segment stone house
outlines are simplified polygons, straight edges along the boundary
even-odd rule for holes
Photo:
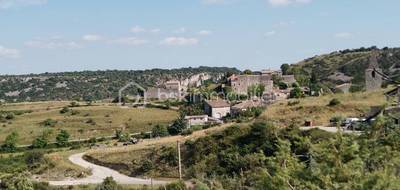
[[[260,99],[255,99],[253,100],[249,100],[243,101],[233,106],[232,105],[231,111],[233,116],[234,115],[239,114],[239,113],[244,112],[251,108],[258,107],[262,107],[263,105],[262,100]]]
[[[271,92],[273,88],[273,84],[272,77],[271,75],[237,75],[239,76],[234,75],[229,78],[230,84],[230,85],[235,93],[240,94],[247,94],[249,86],[257,85],[261,84],[265,86],[265,91],[263,92]]]
[[[229,103],[227,101],[223,100],[207,100],[209,101],[205,101],[205,112],[210,116],[217,119],[220,119],[229,115],[230,115],[231,111],[231,107]]]

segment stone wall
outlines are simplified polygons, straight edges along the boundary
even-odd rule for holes
[[[240,75],[235,78],[235,79],[231,81],[231,86],[234,92],[238,94],[247,94],[248,88],[253,85],[257,85],[262,84],[265,86],[265,92],[271,92],[273,88],[273,84],[272,77],[268,75]]]

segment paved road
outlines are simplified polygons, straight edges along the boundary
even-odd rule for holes
[[[91,169],[92,175],[88,177],[80,179],[70,179],[62,181],[49,181],[49,184],[55,186],[64,186],[75,185],[94,184],[98,184],[102,182],[104,178],[111,176],[119,184],[127,184],[148,185],[152,184],[150,179],[144,179],[129,177],[109,168],[93,164],[83,159],[84,153],[80,153],[69,156],[69,160],[73,163],[87,169]],[[168,183],[165,181],[159,181],[153,180],[153,184],[163,184]]]

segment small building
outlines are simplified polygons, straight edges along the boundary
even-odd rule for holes
[[[256,107],[262,107],[263,105],[262,100],[258,99],[253,99],[255,100],[248,100],[241,102],[240,103],[233,106],[232,105],[231,111],[233,115],[239,114],[239,113],[247,111],[249,109]]]
[[[209,116],[207,115],[197,115],[193,116],[187,116],[186,115],[185,120],[189,126],[198,125],[206,125],[209,121]]]
[[[229,103],[225,100],[208,100],[210,101],[205,101],[205,112],[210,116],[214,118],[220,119],[227,116],[231,113],[231,108]]]

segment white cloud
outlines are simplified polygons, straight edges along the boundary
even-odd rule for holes
[[[151,29],[150,32],[151,33],[159,33],[161,30],[157,28],[153,28],[155,29]]]
[[[142,28],[144,27],[138,26],[134,26],[136,27],[132,27],[130,31],[134,33],[137,33],[146,32],[146,29]]]
[[[89,41],[92,42],[99,41],[103,40],[103,37],[99,35],[93,34],[88,34],[86,35],[85,35],[81,38],[85,41]]]
[[[172,32],[174,33],[181,34],[186,32],[187,31],[186,28],[182,27],[174,31]]]
[[[19,50],[15,49],[7,48],[0,45],[0,58],[19,58],[20,54]]]
[[[199,35],[206,36],[211,35],[213,32],[209,30],[202,30],[198,32]]]
[[[195,38],[176,37],[175,37],[168,37],[161,41],[160,44],[164,45],[175,46],[182,46],[197,45],[199,42],[199,40]]]
[[[0,0],[0,9],[8,9],[18,7],[24,6],[37,5],[41,5],[47,3],[47,0]]]
[[[268,31],[270,32],[266,32],[265,35],[267,37],[268,37],[272,36],[276,34],[276,31]]]
[[[32,48],[47,49],[67,49],[69,50],[74,49],[78,49],[82,48],[82,45],[78,44],[77,42],[71,41],[64,41],[60,38],[53,38],[49,40],[38,39],[26,42],[25,41],[25,46]]]
[[[307,4],[312,2],[312,0],[268,0],[268,3],[273,6],[287,6],[293,4]]]
[[[341,33],[336,33],[334,36],[337,38],[349,38],[353,36],[351,33],[347,32],[339,32]]]
[[[111,41],[111,43],[116,44],[127,45],[131,45],[135,46],[147,44],[148,42],[147,40],[138,38],[136,37],[124,37],[126,38],[121,38],[114,40]]]

